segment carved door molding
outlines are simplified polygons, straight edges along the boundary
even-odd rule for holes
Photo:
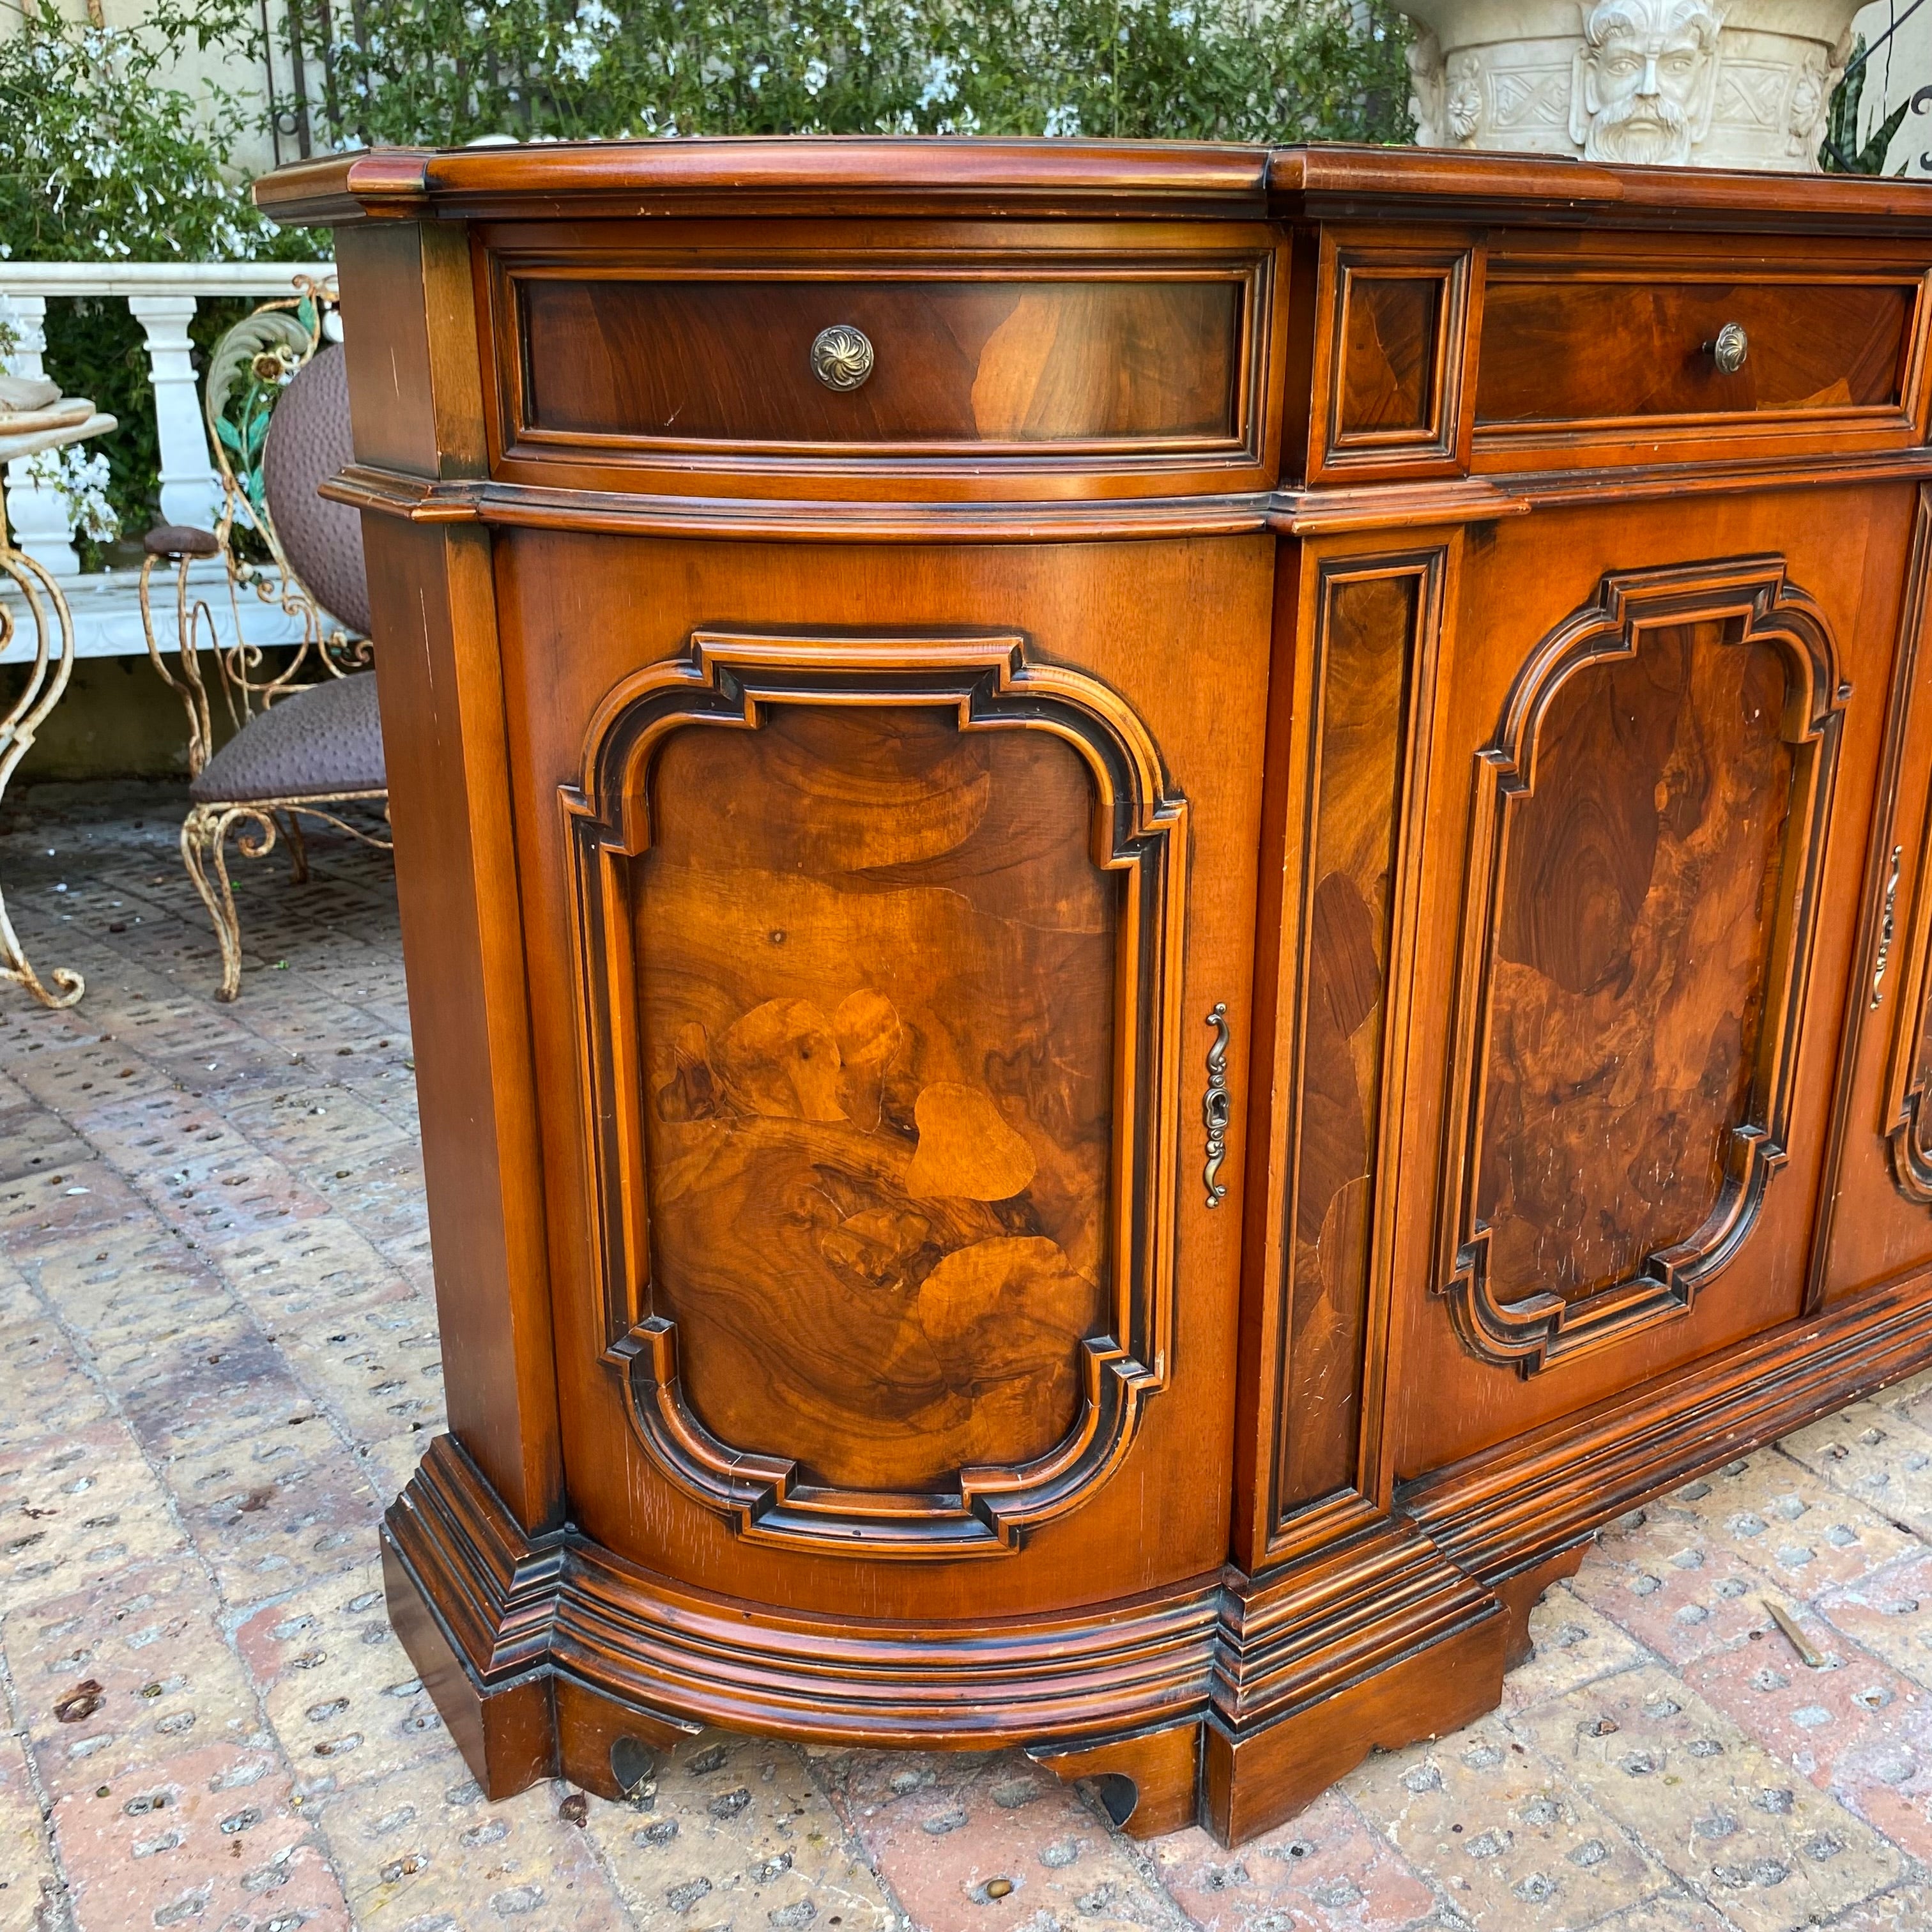
[[[1892,845],[1886,879],[1876,910],[1879,922],[1870,984],[1854,1000],[1858,1018],[1880,1005],[1889,965],[1898,992],[1887,1070],[1883,1128],[1894,1185],[1904,1199],[1919,1205],[1932,1205],[1932,1118],[1925,1105],[1928,1086],[1932,1084],[1932,796],[1928,798],[1919,836],[1916,876],[1909,886],[1909,931],[1901,933],[1898,844]],[[1907,583],[1902,604],[1898,661],[1894,676],[1895,743],[1888,745],[1888,766],[1880,797],[1881,810],[1888,816],[1897,801],[1905,724],[1916,686],[1922,643],[1932,612],[1932,491],[1921,485]],[[1903,837],[1900,826],[1892,824],[1887,838]]]
[[[1016,1549],[1028,1529],[1075,1508],[1118,1466],[1131,1443],[1144,1397],[1166,1384],[1171,1343],[1181,1094],[1180,1006],[1187,844],[1187,802],[1171,791],[1158,749],[1140,718],[1116,692],[1078,670],[1031,661],[1019,635],[836,636],[694,632],[684,654],[633,674],[609,694],[588,729],[581,783],[560,788],[575,914],[574,952],[586,1115],[591,1216],[602,1278],[608,1361],[624,1372],[634,1424],[656,1463],[692,1495],[726,1514],[746,1538],[797,1548],[884,1556],[951,1558]],[[694,1410],[680,1366],[680,1329],[654,1296],[645,1099],[649,1078],[639,1022],[638,865],[653,845],[652,772],[668,742],[687,728],[758,732],[784,706],[940,710],[962,733],[1042,732],[1072,748],[1090,779],[1092,812],[1084,843],[1092,866],[1116,883],[1106,1264],[1100,1284],[1107,1330],[1079,1341],[1078,1413],[1071,1430],[1050,1450],[1022,1463],[963,1467],[943,1489],[868,1490],[816,1480],[795,1460],[718,1439]]]
[[[1841,712],[1835,649],[1821,613],[1810,596],[1787,583],[1780,558],[1754,557],[1606,575],[1595,598],[1549,633],[1516,674],[1492,742],[1478,754],[1456,993],[1452,1023],[1438,1280],[1462,1342],[1477,1356],[1531,1375],[1559,1358],[1616,1342],[1687,1311],[1701,1286],[1734,1255],[1754,1223],[1768,1178],[1784,1162],[1795,1057],[1812,946]],[[1769,646],[1784,668],[1784,700],[1773,729],[1790,755],[1786,796],[1763,802],[1782,810],[1782,833],[1766,873],[1768,947],[1739,1006],[1741,1104],[1724,1125],[1712,1196],[1701,1222],[1682,1238],[1648,1248],[1634,1270],[1571,1298],[1540,1288],[1511,1296],[1496,1280],[1481,1192],[1506,884],[1510,883],[1514,836],[1540,783],[1566,784],[1564,770],[1541,770],[1539,738],[1564,687],[1636,657],[1642,641],[1673,632],[1690,653]]]

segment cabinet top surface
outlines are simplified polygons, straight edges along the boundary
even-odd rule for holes
[[[256,202],[281,221],[332,224],[369,218],[711,215],[943,214],[974,217],[1130,216],[1170,218],[1383,218],[1489,223],[1932,233],[1932,184],[1894,179],[1600,165],[1556,158],[1334,145],[1274,148],[1228,145],[911,137],[784,136],[559,143],[454,150],[375,149],[301,163],[266,176],[255,184]]]

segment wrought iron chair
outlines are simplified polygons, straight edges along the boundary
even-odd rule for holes
[[[308,877],[302,819],[316,819],[386,850],[386,781],[376,707],[359,518],[316,493],[350,458],[347,392],[341,347],[328,339],[333,291],[303,283],[298,296],[264,305],[226,331],[214,348],[205,385],[204,408],[224,490],[214,530],[164,525],[148,533],[139,589],[146,644],[157,671],[182,699],[188,716],[190,808],[180,835],[183,862],[213,921],[222,957],[221,1000],[238,997],[242,968],[240,933],[225,844],[232,830],[244,857],[262,858],[285,836],[297,883]],[[300,622],[300,641],[285,664],[271,666],[262,647],[243,641],[242,613],[251,604],[274,606]],[[190,576],[196,560],[218,556],[225,564],[229,640],[220,642],[208,604]],[[156,628],[152,592],[158,571],[173,574],[176,668],[170,668]],[[234,733],[218,751],[213,741],[217,697]],[[381,831],[343,814],[356,808],[381,817]]]

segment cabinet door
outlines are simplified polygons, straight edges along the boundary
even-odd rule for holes
[[[1469,545],[1455,640],[1440,675],[1408,1131],[1397,1468],[1418,1474],[1798,1315],[1828,1135],[1843,1004],[1904,575],[1911,501],[1894,488],[1544,508]]]
[[[1101,1598],[1211,1570],[1225,1558],[1244,1150],[1209,1129],[1208,1094],[1244,1090],[1273,556],[1270,540],[894,550],[561,539],[544,535],[507,545],[506,661],[515,684],[544,991],[538,1002],[566,1468],[574,1521],[619,1556],[746,1598],[890,1616],[949,1614],[970,1562],[973,1604],[991,1612]]]
[[[1889,692],[1889,709],[1862,893],[1854,976],[1845,1008],[1844,1046],[1832,1152],[1832,1186],[1822,1206],[1814,1276],[1814,1298],[1828,1303],[1932,1264],[1932,654],[1925,635],[1932,613],[1932,494],[1921,491]]]

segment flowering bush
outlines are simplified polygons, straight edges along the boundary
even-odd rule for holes
[[[1318,137],[1389,140],[1407,138],[1406,22],[1378,0],[364,0],[345,36],[350,10],[310,0],[304,39],[329,51],[317,118],[352,140],[444,145],[505,134],[524,139],[690,133],[932,132],[1256,140]]]
[[[74,24],[37,8],[0,46],[0,258],[52,260],[230,260],[308,254],[310,238],[284,234],[256,212],[229,165],[235,144],[250,126],[253,109],[218,88],[200,99],[162,83],[159,74],[173,50],[194,40],[203,46],[246,31],[240,0],[163,1],[136,29]]]

